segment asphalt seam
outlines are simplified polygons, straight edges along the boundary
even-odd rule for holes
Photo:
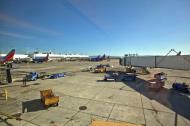
[[[80,111],[81,110],[77,111],[74,115],[72,115],[70,119],[66,122],[65,123],[63,126],[64,126],[69,123],[69,122],[73,120],[73,119]]]
[[[45,113],[45,111],[37,115],[33,118],[29,121],[33,123],[32,121],[34,120]],[[35,125],[39,126],[41,125],[37,124]],[[48,109],[47,111],[49,111]],[[35,123],[34,122],[34,124],[35,124]]]
[[[124,86],[122,86],[117,88],[111,87],[102,86],[98,86],[87,84],[79,84],[82,86],[86,86],[99,87],[107,88],[112,89],[118,90],[122,87]],[[137,91],[123,89],[121,90],[126,91],[135,92]],[[67,82],[69,84],[76,85],[78,85],[72,82]],[[127,86],[125,85],[124,85],[125,87]]]
[[[107,117],[94,114],[90,113],[87,113],[82,111],[78,111],[78,113],[77,113],[76,114],[76,115],[74,115],[73,117],[76,116],[79,112],[80,114],[80,112],[91,116],[96,116],[102,118],[107,118]],[[112,118],[108,118],[115,121],[117,121],[125,123],[129,123],[134,124],[134,123],[129,122],[117,119]],[[71,121],[73,120],[69,120],[68,122],[63,125],[65,126]],[[106,121],[108,121],[107,119]],[[72,117],[71,117],[71,118],[72,118]]]
[[[27,120],[22,118],[20,118],[21,120],[12,119],[18,121],[19,122],[23,121],[26,122],[22,125],[26,125],[28,123],[38,126],[41,126],[37,124],[32,122],[32,118],[31,120]],[[5,116],[5,117],[7,116],[3,115],[1,116]],[[12,114],[9,115],[12,116]],[[10,119],[11,119],[11,118],[10,117]]]
[[[113,104],[112,108],[107,118],[107,122],[108,121],[114,108],[116,104]]]
[[[146,119],[145,115],[143,102],[142,99],[141,93],[140,92],[141,102],[143,113],[145,124],[146,126]]]
[[[113,102],[109,102],[97,100],[85,98],[78,97],[64,94],[66,96],[77,98],[81,99],[90,100],[94,101],[99,102],[105,103],[118,105],[125,106],[133,108],[142,109],[150,110],[154,111],[154,109],[145,108],[133,106],[128,105],[124,104],[115,103]],[[172,114],[174,113],[170,112],[169,112],[157,110],[158,112],[162,112]]]
[[[73,116],[74,117],[79,113],[83,111],[81,110],[78,111],[72,116],[70,120],[67,121],[64,125],[64,126],[69,123],[69,122],[73,120]],[[97,96],[99,92],[100,92],[105,88],[103,87],[104,88],[100,89],[101,90],[97,92],[92,98],[92,99],[88,99],[90,100],[84,105],[88,105],[90,101]],[[71,95],[70,97],[72,97]],[[87,112],[86,114],[88,114]]]

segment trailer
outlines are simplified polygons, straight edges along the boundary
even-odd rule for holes
[[[66,76],[62,73],[56,73],[58,74],[53,74],[48,77],[50,79],[54,79],[64,77]]]
[[[172,84],[173,89],[174,89],[181,92],[186,93],[190,93],[190,87],[185,83],[178,83],[176,82]]]

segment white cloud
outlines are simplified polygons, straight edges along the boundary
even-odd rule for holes
[[[12,37],[24,39],[30,39],[35,38],[33,36],[29,36],[15,33],[3,31],[0,31],[0,35],[2,35]]]
[[[45,28],[37,26],[31,23],[21,20],[19,20],[13,17],[0,13],[0,21],[5,21],[7,23],[15,25],[21,27],[33,30],[40,32],[47,33],[53,35],[63,35],[63,33],[61,32],[59,32]]]

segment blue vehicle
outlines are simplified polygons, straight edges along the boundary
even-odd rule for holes
[[[104,76],[104,80],[106,81],[110,79],[117,81],[136,81],[136,74],[128,74],[114,73],[109,73]]]
[[[190,93],[190,89],[188,85],[184,83],[173,83],[172,88],[173,86],[173,89],[186,93]]]
[[[111,80],[109,79],[114,80],[116,81],[119,80],[119,74],[117,73],[109,73],[104,76],[104,81]]]
[[[122,81],[136,81],[136,74],[126,74],[122,77]]]
[[[26,76],[26,80],[30,81],[34,81],[37,80],[37,79],[39,75],[39,74],[35,72],[31,72],[27,75]]]
[[[49,79],[53,79],[60,78],[66,76],[62,73],[56,73],[58,74],[53,74],[48,77]]]

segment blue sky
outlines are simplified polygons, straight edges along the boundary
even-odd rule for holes
[[[127,53],[137,53],[141,55],[164,55],[172,48],[182,51],[182,54],[190,54],[190,0],[0,0],[0,48],[1,52],[6,52],[12,48],[15,48],[17,52],[21,53],[34,51],[36,49],[44,51],[51,51],[67,53],[77,53],[93,55],[105,53],[111,55],[123,55]]]

